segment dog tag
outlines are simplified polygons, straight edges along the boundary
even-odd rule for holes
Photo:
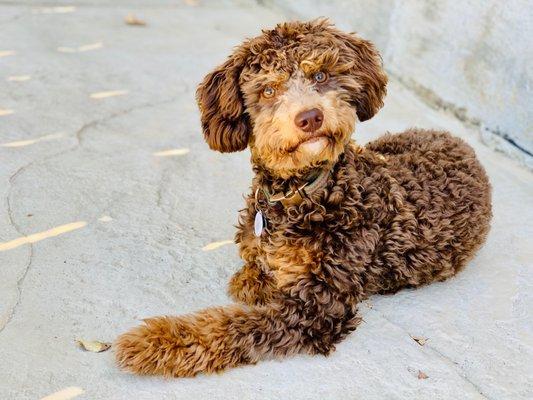
[[[264,229],[265,225],[265,221],[263,215],[261,211],[257,211],[254,222],[254,232],[256,237],[260,237]]]

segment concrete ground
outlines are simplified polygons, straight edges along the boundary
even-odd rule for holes
[[[235,245],[231,244],[237,212],[252,178],[247,153],[223,155],[209,151],[202,138],[194,96],[195,87],[204,74],[223,60],[232,46],[263,28],[283,20],[283,16],[249,1],[213,3],[193,1],[115,1],[94,0],[60,8],[48,1],[0,1],[0,380],[0,399],[48,399],[436,399],[533,399],[532,361],[533,257],[533,175],[481,144],[476,133],[445,113],[431,109],[393,80],[384,109],[372,120],[359,126],[354,136],[361,144],[387,131],[399,131],[411,126],[444,128],[472,143],[491,177],[494,189],[494,223],[487,243],[465,271],[449,281],[391,296],[373,297],[361,307],[365,322],[329,358],[302,356],[238,368],[219,375],[170,380],[132,376],[115,368],[112,351],[97,353],[83,352],[74,341],[81,338],[110,341],[145,317],[164,314],[179,314],[230,302],[225,293],[228,278],[240,265]],[[146,26],[127,26],[123,19],[130,11],[147,22]],[[423,347],[411,337],[428,338]]]

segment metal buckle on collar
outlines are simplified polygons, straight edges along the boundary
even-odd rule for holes
[[[331,171],[323,171],[316,176],[313,180],[307,181],[296,189],[292,189],[287,192],[283,192],[272,194],[269,191],[265,186],[258,187],[255,192],[256,208],[258,203],[258,193],[261,191],[269,205],[273,205],[277,203],[280,203],[286,206],[292,205],[310,195],[306,189],[307,188],[311,188],[311,193],[315,191],[317,185],[322,185]]]
[[[276,194],[271,195],[265,187],[261,188],[261,190],[265,196],[266,199],[269,204],[272,205],[278,202],[281,202],[285,200],[290,200],[299,194],[301,195],[302,191],[309,185],[309,182],[306,182],[295,190],[291,189],[286,193],[281,192]]]

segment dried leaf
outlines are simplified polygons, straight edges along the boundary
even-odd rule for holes
[[[125,18],[125,22],[127,25],[138,26],[146,26],[146,22],[138,18],[134,15],[132,14],[128,14]]]
[[[109,343],[96,341],[78,340],[77,341],[77,342],[81,348],[87,351],[98,353],[101,352],[108,350],[111,346],[111,344]]]
[[[410,337],[421,346],[424,346],[428,340],[428,338],[413,336]]]
[[[423,372],[424,371],[419,370],[418,373],[418,379],[428,379],[429,377],[428,375]]]

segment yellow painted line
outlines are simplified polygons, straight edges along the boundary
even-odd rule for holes
[[[20,75],[16,76],[10,76],[5,80],[9,81],[18,82],[22,82],[27,81],[31,79],[31,76],[29,75]]]
[[[69,400],[80,395],[84,393],[83,389],[79,387],[68,387],[59,391],[44,397],[40,400]]]
[[[89,96],[94,99],[101,99],[111,97],[124,95],[128,93],[128,91],[124,90],[117,90],[115,91],[106,91],[93,93]]]
[[[63,132],[58,134],[54,134],[42,136],[37,138],[25,140],[9,142],[5,143],[0,143],[0,147],[10,147],[10,148],[27,146],[30,145],[40,142],[45,141],[49,141],[53,140],[58,139],[64,136]]]
[[[182,148],[178,149],[173,149],[161,151],[153,153],[154,156],[159,157],[164,157],[177,156],[184,155],[190,152],[190,149],[186,148]]]
[[[22,237],[6,242],[0,243],[0,251],[4,251],[13,249],[25,244],[35,243],[42,240],[60,235],[86,226],[88,222],[82,221],[71,223],[63,225],[41,232]]]
[[[9,56],[16,54],[16,52],[11,50],[8,50],[4,51],[0,51],[0,57],[4,57]]]
[[[9,115],[14,113],[14,111],[13,110],[5,109],[0,109],[0,116],[4,116]]]
[[[35,14],[61,14],[74,12],[77,8],[73,6],[58,6],[56,7],[50,7],[36,8],[32,9],[32,13]]]
[[[113,220],[113,218],[109,216],[105,215],[101,216],[103,217],[98,218],[98,221],[105,222],[109,222]]]
[[[225,241],[221,241],[213,242],[208,244],[201,249],[204,251],[209,251],[214,250],[218,248],[227,245],[232,244],[235,242],[232,240],[223,240]]]
[[[79,53],[98,49],[103,47],[103,43],[101,42],[96,42],[98,43],[94,43],[80,46],[76,48],[68,47],[59,47],[58,46],[57,51],[65,53]]]

